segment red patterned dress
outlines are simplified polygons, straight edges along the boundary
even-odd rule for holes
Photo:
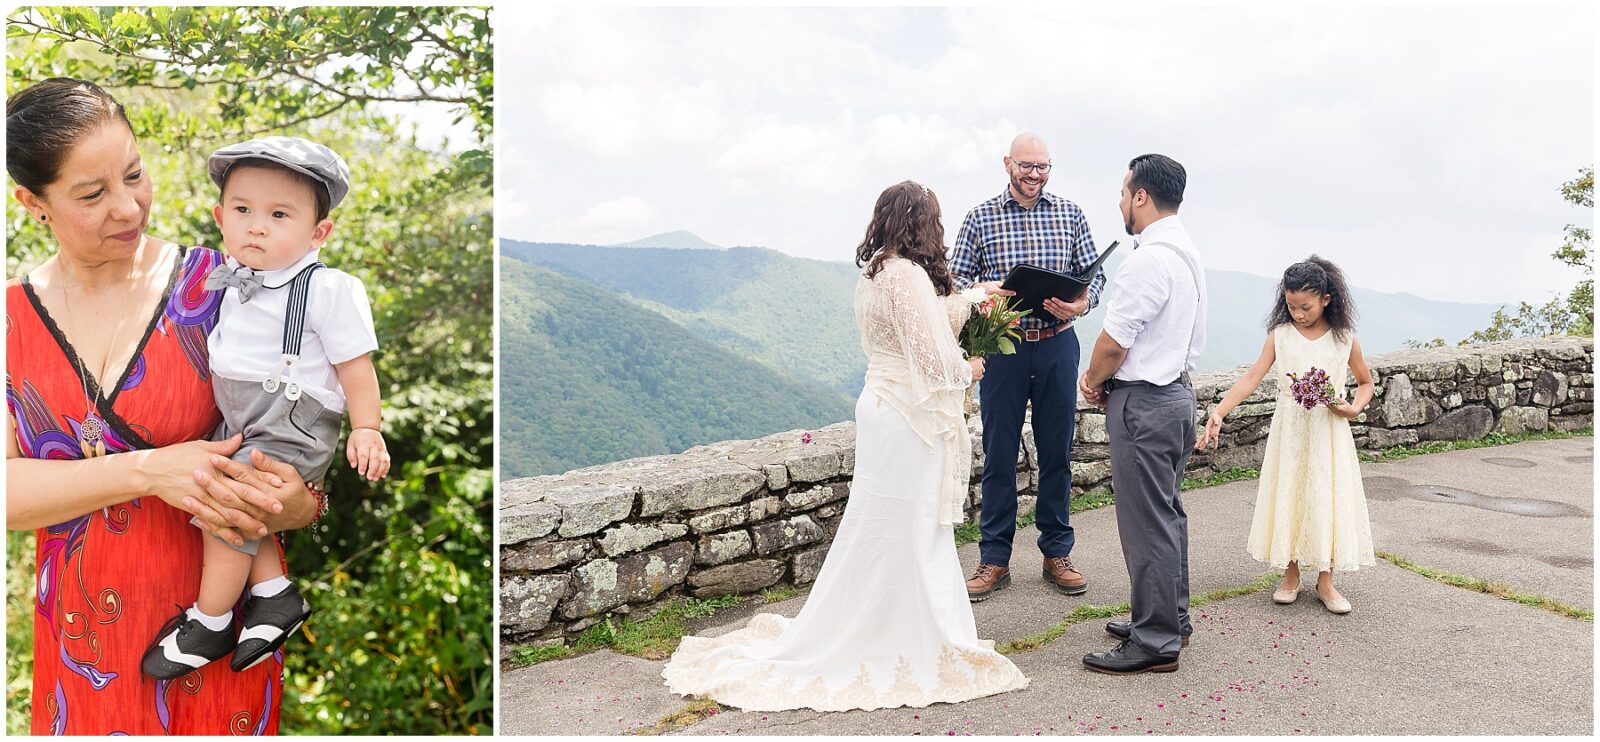
[[[31,728],[32,734],[159,735],[277,734],[282,686],[282,652],[242,674],[233,672],[227,662],[215,662],[175,680],[155,680],[140,673],[141,656],[166,619],[195,602],[198,593],[204,533],[189,523],[190,515],[154,497],[143,497],[37,530],[37,580]],[[92,415],[100,421],[107,454],[205,439],[221,420],[212,396],[206,338],[215,321],[221,293],[203,290],[204,276],[223,259],[214,249],[180,249],[158,311],[149,319],[135,359]],[[78,358],[25,279],[7,284],[7,402],[23,457],[82,459],[78,435],[87,407]],[[88,396],[96,396],[95,380],[89,375]]]

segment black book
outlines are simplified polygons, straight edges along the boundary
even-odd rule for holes
[[[1013,267],[1002,284],[1002,288],[1017,293],[1013,300],[1015,309],[1019,311],[1030,311],[1032,317],[1047,319],[1051,316],[1041,308],[1046,298],[1054,297],[1067,302],[1075,301],[1082,296],[1100,270],[1104,262],[1118,246],[1119,242],[1113,242],[1081,276],[1058,272],[1023,262]]]

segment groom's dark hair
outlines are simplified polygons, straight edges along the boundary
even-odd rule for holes
[[[1186,172],[1182,165],[1171,158],[1160,154],[1146,154],[1134,158],[1128,166],[1132,174],[1128,185],[1130,193],[1144,189],[1159,211],[1177,211],[1182,201],[1186,182]]]

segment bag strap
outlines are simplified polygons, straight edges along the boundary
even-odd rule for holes
[[[1187,347],[1180,369],[1180,378],[1188,385],[1188,374],[1187,367],[1197,326],[1201,319],[1200,311],[1202,298],[1202,292],[1199,279],[1199,271],[1188,254],[1171,243],[1159,241],[1145,243],[1141,243],[1140,247],[1149,246],[1160,246],[1166,248],[1180,257],[1188,269],[1196,292],[1196,300],[1195,317],[1191,325],[1191,331]]]

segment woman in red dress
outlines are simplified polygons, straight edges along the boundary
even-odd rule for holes
[[[206,336],[214,321],[220,295],[202,289],[206,273],[222,259],[215,250],[181,247],[146,234],[152,190],[122,108],[96,85],[56,77],[12,95],[7,104],[7,170],[18,185],[15,198],[54,235],[59,251],[23,278],[7,283],[7,528],[36,531],[37,559],[32,734],[276,734],[282,692],[282,655],[240,674],[218,662],[173,681],[156,681],[139,672],[145,644],[180,607],[192,604],[198,592],[203,531],[188,523],[193,513],[217,536],[237,541],[241,530],[261,533],[303,527],[318,505],[292,468],[258,456],[255,470],[221,458],[239,448],[239,440],[205,442],[220,420],[211,392]]]

